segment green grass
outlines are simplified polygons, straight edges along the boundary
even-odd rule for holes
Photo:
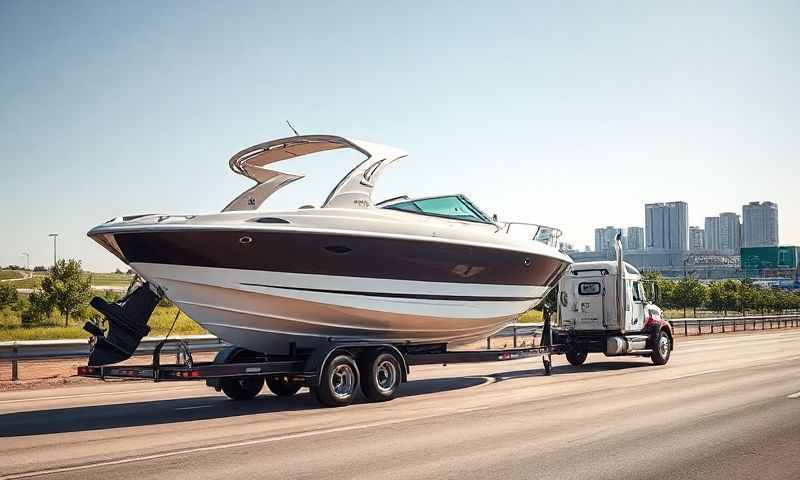
[[[21,278],[23,277],[23,273],[19,271],[13,270],[0,270],[0,280],[7,280]]]
[[[83,276],[92,275],[92,285],[117,286],[128,286],[131,282],[134,275],[111,273],[94,273],[86,272]]]
[[[0,310],[0,341],[29,340],[78,339],[87,339],[90,335],[81,328],[85,320],[72,320],[69,327],[63,327],[63,318],[55,315],[46,321],[45,325],[33,327],[23,327],[18,313],[8,308]],[[159,307],[153,313],[148,323],[151,329],[150,336],[163,336],[168,332],[177,312],[175,307]],[[185,315],[180,314],[171,335],[194,335],[207,333],[205,330]]]
[[[518,322],[523,323],[537,323],[543,321],[543,315],[541,311],[536,310],[532,310],[524,314],[519,317]]]

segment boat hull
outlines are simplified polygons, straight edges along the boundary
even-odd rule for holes
[[[555,257],[500,248],[492,248],[434,240],[372,237],[357,235],[277,231],[224,230],[107,232],[97,239],[101,244],[108,245],[142,277],[163,289],[166,296],[195,321],[224,340],[251,350],[275,354],[284,353],[292,341],[299,347],[311,347],[331,339],[421,344],[443,343],[460,344],[482,339],[496,332],[539,303],[569,264]]]

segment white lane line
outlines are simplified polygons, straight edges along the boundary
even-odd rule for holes
[[[800,398],[800,392],[795,393],[790,395],[789,394],[787,398],[792,399],[796,399]]]
[[[189,410],[207,408],[213,407],[213,405],[200,405],[198,406],[194,406],[180,407],[174,409],[176,410]]]
[[[725,369],[716,369],[712,370],[707,370],[699,372],[683,375],[669,378],[668,380],[674,380],[693,377],[698,376],[721,372],[726,371]]]
[[[0,404],[27,402],[41,401],[60,400],[78,398],[118,395],[127,395],[141,393],[153,393],[158,394],[167,391],[174,391],[191,390],[191,387],[181,387],[179,388],[169,388],[171,389],[159,388],[121,391],[117,392],[101,392],[81,394],[65,395],[60,396],[40,397],[22,398],[18,399],[0,400]]]
[[[311,437],[335,433],[355,431],[378,427],[407,423],[455,414],[466,413],[488,409],[489,405],[458,410],[454,412],[445,412],[402,419],[380,421],[357,425],[353,425],[301,432],[245,441],[179,450],[114,460],[104,461],[69,467],[55,468],[0,476],[0,480],[13,480],[53,474],[78,471],[101,467],[113,466],[203,452],[210,452],[233,448],[250,446]]]

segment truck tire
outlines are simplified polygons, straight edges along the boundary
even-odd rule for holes
[[[574,366],[579,366],[583,364],[586,360],[588,356],[588,352],[584,350],[579,350],[571,349],[566,352],[566,357],[570,364]]]
[[[285,381],[284,377],[274,376],[268,376],[266,379],[266,384],[269,390],[278,397],[287,397],[292,396],[297,393],[302,386],[299,384]]]
[[[360,363],[360,369],[362,374],[361,385],[361,389],[366,398],[371,402],[387,401],[394,398],[402,380],[402,372],[400,363],[395,355],[385,351],[376,351],[367,353]]]
[[[248,376],[246,377],[233,377],[221,379],[220,385],[223,392],[232,400],[239,401],[250,400],[256,397],[263,387],[264,383],[264,376]]]
[[[665,365],[669,360],[672,348],[672,341],[670,336],[663,330],[658,333],[654,346],[651,356],[652,363],[656,365]]]
[[[359,372],[356,363],[348,353],[340,353],[333,356],[326,364],[322,370],[319,384],[312,387],[311,391],[319,403],[325,406],[332,407],[346,406],[353,402],[358,391],[359,385]]]

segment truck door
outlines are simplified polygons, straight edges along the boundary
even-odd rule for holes
[[[576,317],[575,330],[599,330],[605,328],[605,314],[604,310],[605,304],[605,282],[603,278],[596,277],[592,278],[581,278],[577,285]]]
[[[643,287],[640,281],[627,281],[628,296],[629,304],[631,307],[628,313],[629,317],[629,330],[640,330],[643,328],[645,319],[645,300]]]

